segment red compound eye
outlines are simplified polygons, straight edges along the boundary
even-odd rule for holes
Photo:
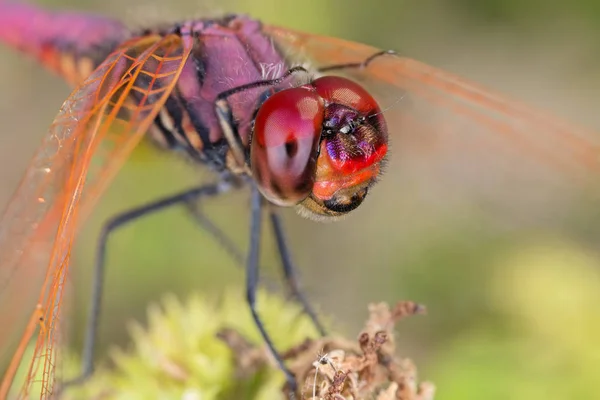
[[[356,83],[343,77],[333,76],[324,76],[313,81],[311,84],[316,90],[318,94],[332,104],[340,104],[355,110],[364,115],[377,112],[379,111],[379,106],[375,100],[363,87]]]
[[[310,195],[314,184],[319,144],[324,116],[325,107],[322,97],[311,88],[305,86],[285,90],[275,93],[262,104],[256,116],[251,146],[251,168],[260,190],[269,201],[282,206],[290,206],[298,203]]]

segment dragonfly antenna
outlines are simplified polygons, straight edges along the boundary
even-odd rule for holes
[[[377,116],[383,114],[394,107],[401,101],[404,99],[405,95],[401,95],[403,96],[397,98],[393,103],[379,112],[374,114],[369,115],[367,118],[372,118]]]

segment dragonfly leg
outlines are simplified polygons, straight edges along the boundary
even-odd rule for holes
[[[159,211],[203,197],[212,197],[227,191],[230,187],[225,181],[214,184],[206,185],[187,190],[152,202],[118,214],[104,224],[98,241],[96,258],[93,273],[93,283],[90,301],[90,308],[87,321],[82,354],[82,366],[80,375],[64,383],[62,388],[83,383],[92,375],[94,367],[93,363],[97,332],[101,311],[101,305],[105,272],[105,262],[108,239],[115,230],[129,223]]]
[[[217,95],[216,101],[225,100],[232,95],[238,93],[260,87],[271,86],[275,86],[283,82],[287,78],[291,75],[298,72],[308,73],[308,71],[305,67],[301,66],[296,66],[291,68],[286,71],[279,77],[274,79],[262,80],[248,83],[243,85],[237,86],[222,92]]]
[[[288,285],[289,290],[292,295],[302,306],[305,312],[310,318],[317,329],[320,335],[325,336],[326,332],[323,326],[320,322],[313,308],[306,298],[299,285],[294,264],[293,264],[291,255],[284,232],[281,220],[279,215],[274,209],[270,209],[270,218],[277,245],[281,260],[285,280]]]
[[[323,326],[319,320],[313,308],[300,288],[296,273],[296,269],[291,256],[280,217],[276,210],[270,209],[270,215],[271,223],[281,260],[285,280],[288,286],[288,290],[295,300],[299,302],[305,312],[313,322],[320,335],[325,336],[326,332]],[[189,201],[186,205],[198,224],[206,231],[210,233],[231,256],[241,265],[244,263],[242,252],[230,238],[203,213],[198,202]]]
[[[232,239],[208,217],[204,213],[201,209],[200,205],[197,201],[191,200],[185,204],[192,216],[201,228],[209,233],[224,249],[240,266],[244,266],[244,256],[242,252]]]
[[[250,222],[250,243],[246,265],[246,292],[247,300],[253,319],[263,338],[272,356],[286,377],[290,392],[294,397],[297,390],[297,385],[294,375],[287,369],[281,356],[277,351],[257,312],[256,305],[256,292],[259,279],[259,269],[260,247],[262,216],[262,196],[255,185],[252,185],[251,213]]]
[[[320,72],[325,72],[335,70],[351,69],[360,68],[360,69],[365,68],[374,60],[378,58],[386,55],[390,55],[397,56],[397,52],[393,50],[382,50],[370,56],[361,62],[338,64],[322,67],[317,70]]]

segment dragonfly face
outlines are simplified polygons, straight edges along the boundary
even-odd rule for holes
[[[277,205],[288,206],[300,203],[305,215],[330,216],[342,215],[358,207],[364,199],[369,188],[379,175],[381,163],[387,151],[387,128],[379,106],[369,93],[356,83],[341,77],[327,76],[314,80],[309,84],[276,93],[261,105],[256,117],[251,150],[251,166],[254,177],[258,180],[261,192],[269,200]]]
[[[247,17],[229,16],[221,19],[188,21],[175,26],[132,33],[115,21],[87,15],[54,13],[18,3],[0,2],[0,40],[27,52],[77,86],[49,128],[49,132],[0,222],[0,286],[9,289],[0,293],[0,326],[14,326],[21,338],[0,392],[0,398],[9,389],[17,365],[31,337],[37,339],[36,353],[26,361],[34,372],[25,379],[23,393],[27,395],[36,371],[43,371],[43,392],[52,393],[62,295],[77,227],[140,140],[146,136],[165,149],[177,151],[216,170],[221,178],[252,177],[250,185],[272,204],[298,207],[302,214],[316,219],[342,216],[359,206],[380,174],[386,159],[389,132],[404,163],[388,179],[401,180],[417,166],[448,172],[435,186],[447,186],[441,200],[450,204],[452,189],[474,186],[483,193],[491,186],[505,189],[520,178],[524,183],[504,192],[514,205],[525,192],[575,193],[600,170],[597,144],[586,130],[568,125],[435,68],[409,59],[384,55],[368,64],[364,62],[380,50],[355,43],[264,25]],[[219,185],[192,190],[146,208],[157,208],[164,203],[186,204],[185,199],[218,195],[222,189]],[[253,252],[248,263],[248,282],[255,284],[258,240],[250,234]],[[260,232],[261,197],[253,196],[251,232]],[[82,29],[75,33],[55,27],[65,22]],[[311,65],[302,72],[283,77],[297,65]],[[34,26],[26,23],[33,19],[44,22]],[[0,344],[8,338],[0,330]],[[396,197],[388,202],[394,206],[400,201]],[[26,327],[19,318],[30,317]],[[6,311],[5,304],[19,304]],[[273,222],[275,234],[281,229]]]

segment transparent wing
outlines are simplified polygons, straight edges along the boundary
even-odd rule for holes
[[[365,68],[337,70],[332,73],[346,74],[364,83],[379,101],[388,121],[392,156],[384,182],[394,181],[407,189],[404,195],[422,196],[423,201],[436,201],[436,209],[445,205],[468,202],[472,209],[479,207],[500,217],[517,216],[522,220],[539,214],[552,215],[549,210],[581,197],[597,184],[597,177],[600,170],[600,133],[564,123],[551,115],[537,111],[451,74],[411,59],[386,55],[377,58]],[[333,38],[310,35],[276,27],[267,27],[278,45],[289,50],[290,57],[311,60],[319,67],[333,64],[360,63],[380,50],[373,47]]]
[[[29,370],[18,396],[25,399],[35,394],[43,398],[50,397],[53,390],[57,343],[60,339],[61,302],[65,280],[68,275],[70,252],[76,229],[82,219],[146,131],[171,92],[192,47],[190,37],[172,34],[165,37],[153,36],[133,39],[122,46],[103,62],[85,82],[75,90],[63,105],[42,145],[33,159],[20,185],[0,221],[0,336],[3,349],[15,350],[15,346],[5,344],[18,341],[9,369],[5,374],[0,391],[0,398],[5,398],[12,383],[15,394],[14,374],[31,339],[38,331],[34,354],[29,361]]]

